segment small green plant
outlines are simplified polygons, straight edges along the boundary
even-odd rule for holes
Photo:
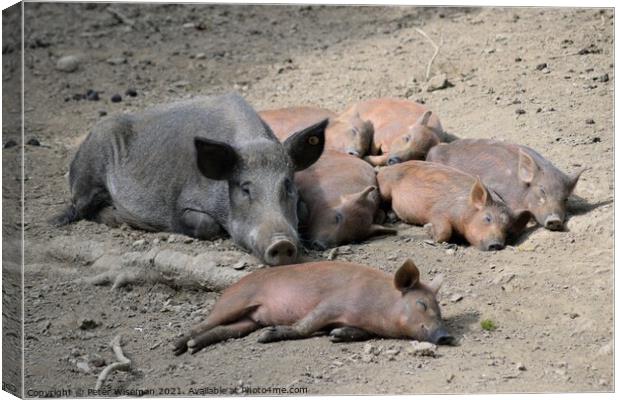
[[[484,319],[486,320],[481,321],[481,326],[483,330],[488,331],[492,331],[496,329],[497,329],[497,327],[496,323],[489,319]]]

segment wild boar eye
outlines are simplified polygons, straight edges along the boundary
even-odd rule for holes
[[[410,135],[406,135],[404,138],[405,143],[406,142],[409,142],[411,140],[411,136]]]
[[[486,224],[490,224],[492,221],[492,217],[488,214],[487,213],[484,217],[484,221]]]
[[[426,303],[421,300],[417,299],[419,300],[416,300],[416,304],[419,305],[422,310],[425,311],[427,310],[427,306]]]

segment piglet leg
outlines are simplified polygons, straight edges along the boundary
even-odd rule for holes
[[[447,219],[443,218],[433,218],[428,225],[427,223],[424,227],[432,238],[435,241],[439,243],[446,242],[451,238],[452,234],[452,227],[450,223]]]
[[[285,340],[295,340],[309,337],[333,321],[337,316],[333,309],[333,303],[322,303],[307,315],[292,326],[286,326],[282,325],[270,327],[258,338],[259,343],[266,343]]]
[[[193,354],[205,347],[218,342],[233,338],[239,338],[247,335],[260,327],[256,322],[248,318],[242,320],[231,324],[218,326],[195,337],[187,342],[187,347],[190,353]]]
[[[331,341],[335,343],[338,342],[363,341],[374,336],[370,333],[360,328],[344,326],[346,327],[343,327],[332,329],[329,335]]]

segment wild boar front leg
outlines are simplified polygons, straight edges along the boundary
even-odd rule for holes
[[[309,337],[329,324],[337,317],[339,313],[333,309],[333,303],[324,303],[324,305],[319,305],[312,311],[303,318],[291,326],[287,326],[281,325],[269,327],[257,340],[261,343],[266,343],[285,340],[295,340]]]
[[[187,235],[201,239],[207,240],[217,236],[223,232],[221,226],[208,214],[197,210],[189,209],[185,209],[181,217],[181,222],[184,231]]]
[[[430,222],[424,226],[427,230],[433,240],[439,243],[446,242],[451,238],[452,234],[452,227],[449,221],[445,218],[438,217],[430,220]]]

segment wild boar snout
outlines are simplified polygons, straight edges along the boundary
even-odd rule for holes
[[[442,327],[440,327],[440,328],[436,330],[431,334],[429,339],[433,343],[440,345],[450,345],[454,344],[454,342],[455,338],[451,335]]]
[[[562,218],[558,215],[556,213],[552,213],[545,218],[544,225],[546,229],[553,230],[562,230],[564,226],[564,222]]]
[[[281,237],[274,237],[271,243],[265,251],[264,258],[267,263],[271,265],[285,265],[294,263],[297,257],[297,246],[288,238],[280,236]]]

